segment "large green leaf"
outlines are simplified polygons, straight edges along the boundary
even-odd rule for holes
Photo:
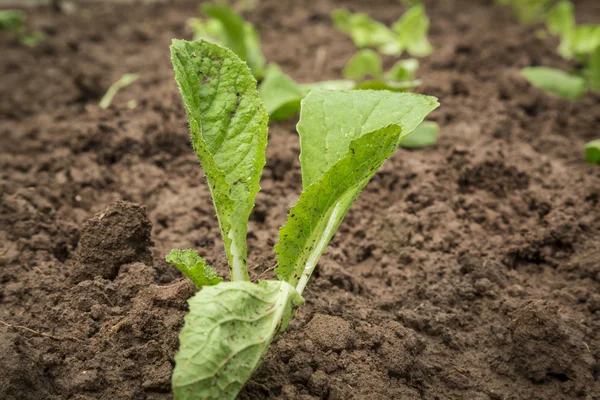
[[[412,7],[403,14],[401,18],[392,25],[392,30],[397,33],[399,42],[412,56],[425,56],[431,54],[433,49],[427,38],[430,22],[427,16],[423,5],[420,4]]]
[[[180,347],[175,359],[175,366],[172,383],[175,400],[233,400],[259,364],[275,335],[285,330],[292,316],[294,307],[303,304],[303,299],[290,284],[280,281],[262,281],[258,285],[247,282],[224,282],[204,288],[188,301],[190,311],[185,318],[185,323],[179,336]]]
[[[557,69],[546,67],[529,67],[521,70],[521,72],[528,81],[533,85],[557,96],[574,100],[580,99],[586,91],[585,82],[584,78],[575,75],[571,75],[563,71]]]
[[[300,159],[303,179],[303,191],[298,202],[291,210],[286,225],[280,230],[279,242],[276,246],[278,262],[277,274],[279,278],[297,286],[297,290],[301,293],[320,256],[351,205],[367,183],[389,156],[394,153],[401,140],[419,125],[427,114],[438,106],[437,99],[428,96],[384,91],[312,91],[302,102],[301,114],[297,129],[300,135],[301,147]]]
[[[180,89],[190,125],[193,146],[205,172],[219,221],[233,280],[249,280],[246,265],[247,250],[246,245],[247,223],[259,186],[260,175],[265,162],[268,116],[256,89],[256,82],[247,65],[229,50],[205,41],[188,42],[174,39],[171,49],[172,60],[175,71],[175,78]]]

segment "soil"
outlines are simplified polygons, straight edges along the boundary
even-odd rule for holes
[[[426,1],[435,53],[421,60],[419,92],[437,96],[443,105],[430,116],[442,126],[439,145],[419,151],[398,150],[355,203],[319,264],[305,294],[306,302],[287,331],[274,342],[263,363],[240,395],[241,399],[600,399],[600,167],[583,163],[583,143],[599,136],[600,96],[588,93],[579,103],[554,98],[525,83],[518,70],[531,64],[568,68],[573,65],[556,55],[556,40],[537,38],[535,28],[516,24],[509,10],[493,5],[491,0]],[[30,50],[5,33],[0,34],[0,283],[0,396],[4,399],[168,399],[178,333],[193,286],[163,260],[170,248],[197,248],[223,276],[227,269],[217,222],[201,170],[190,147],[186,119],[170,65],[168,48],[171,38],[191,38],[184,21],[197,13],[195,1],[172,1],[147,4],[87,3],[61,13],[48,6],[28,7],[28,29],[45,31],[49,39]],[[264,0],[247,17],[260,28],[265,56],[301,82],[340,78],[343,66],[356,50],[350,39],[332,28],[328,13],[342,4],[391,24],[404,10],[397,1]],[[294,119],[272,125],[262,186],[249,227],[250,265],[254,279],[273,266],[275,235],[300,192],[299,148]],[[111,83],[127,72],[139,72],[142,79],[118,93],[111,108],[102,111],[96,104]],[[600,2],[576,1],[578,21],[600,23]],[[134,98],[137,108],[126,106]]]

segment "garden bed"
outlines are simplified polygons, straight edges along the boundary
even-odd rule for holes
[[[426,1],[433,54],[420,60],[418,92],[438,97],[442,106],[430,115],[442,128],[437,146],[417,151],[399,150],[367,186],[334,237],[304,295],[306,303],[285,333],[271,346],[265,360],[239,396],[245,399],[600,399],[600,167],[583,162],[583,143],[599,137],[600,95],[589,93],[577,102],[555,98],[528,84],[518,71],[530,64],[569,68],[556,52],[557,41],[537,38],[535,28],[517,24],[509,10],[482,0]],[[192,38],[184,23],[197,13],[197,2],[172,1],[144,5],[88,3],[66,14],[49,7],[28,8],[28,27],[46,32],[48,39],[34,48],[25,48],[7,34],[0,35],[0,166],[0,397],[7,399],[170,399],[170,378],[187,303],[195,288],[163,260],[171,248],[197,248],[223,277],[227,264],[214,211],[196,156],[190,147],[186,116],[173,77],[168,47],[172,38]],[[320,1],[264,0],[246,17],[259,27],[265,55],[300,83],[341,78],[341,70],[356,50],[351,40],[333,28],[329,13],[342,5],[390,24],[404,12],[398,1]],[[299,144],[294,119],[271,125],[266,165],[248,233],[249,262],[252,278],[272,276],[276,233],[301,191]],[[104,111],[96,105],[111,84],[127,72],[138,72],[141,79],[117,94],[112,107]],[[591,0],[575,2],[580,22],[599,22],[600,4]],[[385,57],[387,68],[396,60]]]

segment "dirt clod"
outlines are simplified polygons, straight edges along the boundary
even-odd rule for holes
[[[117,275],[121,266],[129,263],[138,262],[152,264],[152,255],[149,248],[153,245],[151,238],[152,223],[147,219],[145,207],[140,205],[123,201],[116,201],[107,208],[94,216],[85,223],[82,229],[81,238],[75,255],[74,280],[79,281],[100,276],[107,279],[114,279]]]

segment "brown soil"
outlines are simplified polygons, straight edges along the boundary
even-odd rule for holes
[[[509,11],[482,0],[427,1],[435,53],[422,60],[420,92],[438,96],[442,105],[431,117],[443,127],[438,146],[420,151],[399,150],[362,194],[331,243],[305,293],[307,302],[287,331],[276,342],[240,397],[246,399],[600,399],[600,168],[582,162],[582,144],[598,136],[600,96],[589,94],[577,103],[553,98],[526,84],[517,71],[527,65],[570,66],[555,54],[556,41],[536,39],[535,28],[516,25]],[[170,66],[168,47],[171,37],[189,38],[183,23],[195,13],[196,2],[173,2],[148,5],[102,4],[83,6],[69,14],[42,7],[29,9],[29,28],[45,30],[49,40],[32,50],[21,46],[7,34],[0,34],[0,248],[0,397],[4,399],[168,399],[178,333],[193,286],[162,259],[171,248],[196,248],[224,275],[226,262],[211,201],[189,142],[185,116]],[[348,38],[332,29],[328,14],[341,1],[264,0],[248,17],[260,27],[266,57],[302,82],[338,77],[355,48]],[[250,262],[254,278],[275,264],[272,249],[277,232],[300,191],[299,148],[293,120],[271,126],[268,160],[249,233]],[[396,0],[370,2],[355,0],[344,3],[389,23],[403,10]],[[118,94],[113,107],[102,111],[96,104],[109,85],[126,72],[140,72],[142,79]],[[600,22],[600,4],[595,0],[577,2],[581,22]],[[130,111],[125,102],[136,98],[138,106]]]

